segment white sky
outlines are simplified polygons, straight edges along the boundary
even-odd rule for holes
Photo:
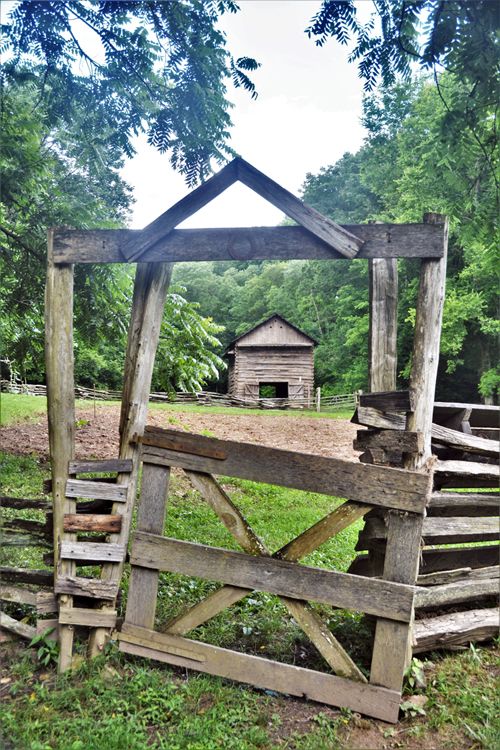
[[[331,40],[321,49],[303,32],[320,6],[320,0],[239,0],[240,13],[223,15],[221,26],[227,34],[227,48],[234,57],[249,56],[258,60],[263,66],[251,75],[259,94],[255,101],[243,89],[235,90],[228,80],[228,98],[236,105],[230,114],[233,122],[231,146],[245,159],[296,195],[308,172],[317,173],[321,167],[335,163],[346,151],[356,152],[362,144],[364,133],[359,121],[362,97],[362,83],[357,76],[357,65],[347,63],[348,49]],[[189,192],[182,177],[172,171],[168,156],[159,154],[142,136],[136,140],[137,155],[125,165],[122,175],[133,187],[136,201],[131,228],[143,228]],[[236,184],[184,223],[182,227],[271,226],[281,222],[283,214],[244,186]],[[357,0],[358,17],[366,21],[373,9],[371,0]]]

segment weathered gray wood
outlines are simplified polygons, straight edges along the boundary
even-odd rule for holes
[[[488,579],[499,579],[500,566],[497,565],[475,570],[469,567],[453,570],[437,572],[426,575],[418,575],[417,582],[417,586],[438,586],[460,581],[482,581]]]
[[[61,609],[59,615],[59,625],[78,625],[92,627],[112,628],[115,626],[117,614],[116,611],[108,611],[104,612],[96,609],[72,608],[70,609]]]
[[[129,459],[93,459],[89,460],[78,460],[69,462],[68,474],[74,475],[82,473],[112,473],[116,472],[123,473],[131,472],[133,469],[133,462]]]
[[[164,530],[168,491],[170,478],[170,470],[158,466],[145,464],[143,468],[140,497],[136,529],[162,535]],[[130,578],[126,617],[128,622],[141,627],[154,628],[159,575],[157,570],[153,570],[132,566]]]
[[[456,605],[462,602],[478,600],[482,597],[496,595],[499,591],[499,581],[498,577],[484,580],[460,581],[452,583],[427,587],[417,588],[415,596],[415,607],[422,608],[450,605]]]
[[[366,448],[381,448],[387,451],[406,452],[413,452],[421,450],[423,446],[422,436],[418,433],[396,430],[358,430],[357,434],[357,438],[353,443],[354,450],[366,450]]]
[[[231,246],[252,252],[252,260],[330,259],[343,257],[329,245],[302,227],[261,227],[206,229],[174,229],[143,254],[142,262],[234,261],[230,251]],[[415,224],[357,225],[339,225],[346,231],[362,240],[364,244],[358,252],[356,258],[443,257],[443,225]],[[125,263],[125,259],[120,247],[127,242],[134,243],[141,234],[141,230],[66,230],[56,229],[53,249],[57,263],[77,262],[82,263]]]
[[[0,598],[2,601],[6,601],[36,606],[36,600],[37,596],[36,593],[24,588],[2,585],[0,585]]]
[[[430,501],[427,511],[428,516],[498,516],[500,513],[500,494],[497,492],[451,492],[433,492]]]
[[[35,509],[44,510],[52,508],[52,503],[45,500],[45,498],[35,499],[27,499],[10,497],[2,495],[0,498],[0,508],[27,509]]]
[[[5,613],[0,611],[0,627],[14,633],[19,636],[28,640],[32,640],[36,635],[36,628],[16,620]]]
[[[52,587],[54,582],[54,572],[50,570],[41,570],[25,568],[5,566],[0,566],[0,579],[3,584],[10,583],[14,584],[18,583],[22,583]]]
[[[457,544],[470,542],[491,541],[499,539],[500,535],[498,519],[493,517],[486,518],[458,517],[443,518],[439,517],[426,517],[423,522],[422,535],[425,544]],[[373,540],[385,540],[389,534],[383,519],[371,517],[360,535],[356,550],[363,550]]]
[[[488,440],[441,426],[432,423],[431,430],[431,437],[455,449],[492,457],[499,458],[500,447],[500,443],[492,440]]]
[[[500,414],[500,406],[490,405],[472,404],[449,402],[434,402],[433,419],[435,423],[442,424],[455,415],[464,409],[471,410],[469,421],[471,427],[499,428]]]
[[[36,595],[36,610],[37,614],[44,614],[49,613],[58,612],[59,608],[59,604],[55,595],[53,591],[38,591]]]
[[[500,477],[499,465],[464,461],[441,461],[437,460],[435,467],[435,476],[438,481],[449,480],[448,484],[454,480],[462,478],[466,480],[481,479],[491,481],[496,481],[498,487],[498,481]]]
[[[364,407],[358,406],[351,420],[352,423],[359,424],[379,429],[385,429],[403,431],[405,430],[406,421],[405,417],[399,414],[395,414],[386,412],[385,413],[371,407]]]
[[[121,503],[126,502],[127,492],[127,487],[125,483],[119,484],[114,484],[97,481],[93,481],[73,479],[69,479],[66,483],[66,490],[65,488],[66,497],[109,500]]]
[[[324,657],[336,674],[359,681],[366,682],[364,675],[338,642],[310,604],[281,596],[281,600],[287,609]],[[265,556],[271,556],[270,552],[262,542],[224,491],[211,475],[201,474],[194,472],[185,472],[191,481],[247,554],[259,554]],[[299,543],[287,559],[306,555],[309,551],[304,551],[309,544]],[[316,549],[325,540],[317,529],[312,535],[319,543],[314,542],[312,549]],[[368,510],[372,506],[362,506]],[[289,552],[291,545],[287,545]],[[283,555],[287,554],[285,549]]]
[[[372,393],[391,391],[395,391],[396,385],[397,355],[397,318],[398,296],[398,272],[397,259],[377,259],[369,260],[369,328],[368,351],[368,374],[369,388]],[[365,404],[369,406],[377,406],[377,404]]]
[[[415,395],[413,390],[403,390],[399,391],[394,390],[390,391],[367,393],[360,394],[359,401],[361,407],[370,407],[382,412],[403,412],[413,411],[415,407]]]
[[[10,519],[0,518],[0,547],[39,547],[48,549],[52,549],[53,545],[53,530],[51,520],[45,523],[19,518],[12,518]]]
[[[484,546],[462,547],[443,549],[424,549],[422,553],[422,561],[420,567],[420,573],[423,574],[433,573],[439,571],[452,570],[461,567],[469,567],[473,569],[485,568],[498,564],[498,545]]]
[[[126,354],[120,423],[120,459],[133,460],[133,472],[118,474],[117,485],[127,484],[127,494],[126,503],[113,505],[112,512],[124,516],[120,533],[111,535],[111,542],[126,546],[129,540],[137,491],[140,466],[140,444],[130,442],[133,435],[143,433],[146,420],[151,381],[164,307],[172,270],[172,264],[138,264],[137,266]],[[96,656],[103,651],[107,637],[106,632],[100,628],[92,631],[89,644],[89,656]],[[104,565],[101,572],[101,579],[121,581],[124,559],[117,564]],[[103,604],[103,609],[110,608]]]
[[[60,553],[61,559],[70,560],[97,560],[109,562],[121,562],[124,560],[126,549],[125,545],[113,543],[86,543],[63,541],[61,544],[61,549]]]
[[[413,614],[412,610],[409,623],[403,623],[380,618],[377,620],[370,673],[370,683],[401,692],[403,681],[404,671],[411,660]],[[414,586],[417,577],[419,561],[421,532],[423,519],[419,516],[392,512],[389,516],[388,540],[383,572],[384,579]]]
[[[122,523],[122,516],[118,515],[78,514],[65,514],[64,519],[64,530],[68,532],[83,532],[87,531],[94,532],[118,533],[121,529]]]
[[[424,223],[446,223],[443,243],[444,251],[443,258],[436,260],[422,260],[417,302],[409,387],[415,390],[415,410],[407,414],[406,430],[423,433],[424,449],[420,454],[407,454],[405,462],[406,468],[416,470],[423,466],[431,455],[431,429],[439,355],[442,315],[445,293],[449,218],[436,214],[424,214]]]
[[[133,653],[243,682],[333,705],[343,707],[392,722],[397,721],[400,697],[399,693],[298,667],[235,652],[190,640],[139,628],[134,628],[124,623],[120,637],[120,650],[126,653]],[[167,648],[171,646],[192,651],[200,657],[205,657],[205,662],[194,658],[186,659],[175,654],[157,650],[157,645]],[[126,641],[129,635],[150,640],[150,648],[140,647]]]
[[[92,598],[108,600],[115,600],[118,588],[118,581],[108,581],[100,579],[71,577],[67,576],[59,576],[55,586],[55,594],[69,594],[79,596],[86,596]]]
[[[59,623],[58,619],[41,619],[37,621],[36,628],[36,635],[40,635],[47,634],[46,638],[51,641],[57,641],[59,637]]]
[[[471,430],[469,422],[472,410],[471,408],[465,408],[460,411],[455,413],[451,417],[443,419],[442,426],[452,430],[457,430],[471,434]],[[464,423],[468,423],[466,427]]]
[[[413,588],[383,581],[375,581],[326,570],[270,558],[264,558],[219,548],[205,546],[136,531],[132,537],[131,564],[219,581],[237,586],[264,591],[298,599],[307,599],[340,607],[358,610],[403,621],[408,621],[412,611]]]
[[[75,501],[65,497],[65,484],[68,477],[68,463],[74,458],[75,446],[74,358],[73,351],[73,266],[69,264],[55,264],[53,250],[54,228],[48,228],[47,233],[47,271],[45,293],[45,365],[47,385],[47,408],[54,519],[53,547],[55,564],[54,576],[58,571],[66,575],[74,575],[74,562],[67,561],[58,566],[59,545],[66,536],[63,530],[63,514],[75,512]],[[73,639],[73,629],[61,628],[59,633],[60,651],[58,671],[64,672],[70,664]],[[71,607],[71,600],[67,598],[61,607]]]
[[[295,196],[238,156],[236,160],[239,181],[267,200],[316,236],[321,239],[343,256],[350,259],[354,258],[363,244],[362,240],[351,234],[309,206],[305,204]]]
[[[498,608],[492,609],[480,609],[464,612],[450,614],[416,621],[414,626],[413,637],[413,653],[418,653],[465,644],[476,641],[484,641],[492,639],[498,636],[500,621],[500,612]]]
[[[128,262],[143,261],[142,254],[171,232],[176,226],[210,202],[238,180],[238,162],[234,160],[218,173],[197,188],[178,202],[150,224],[136,236],[122,243],[121,250]]]
[[[429,487],[429,480],[425,475],[384,467],[367,466],[332,458],[295,452],[234,441],[228,441],[177,431],[148,428],[148,435],[164,436],[180,442],[227,452],[227,459],[223,462],[213,459],[149,446],[143,450],[143,461],[176,466],[191,470],[240,478],[335,496],[363,502],[368,498],[371,504],[423,512]]]

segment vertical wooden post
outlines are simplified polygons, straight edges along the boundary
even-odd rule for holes
[[[398,296],[398,267],[396,258],[369,259],[369,359],[368,372],[370,393],[396,390],[397,352],[397,318]]]
[[[54,541],[54,574],[75,576],[75,562],[63,561],[59,564],[59,549],[62,538],[76,540],[76,535],[66,535],[63,531],[64,513],[76,513],[76,500],[65,498],[65,487],[68,476],[68,462],[75,457],[75,412],[74,389],[73,326],[73,264],[55,264],[53,258],[53,246],[54,228],[49,228],[47,234],[47,272],[45,294],[45,362],[46,368],[48,425],[53,495]],[[59,671],[63,672],[70,666],[73,640],[73,626],[60,626],[59,634],[60,648]],[[64,595],[59,597],[60,608],[72,607],[72,597]]]
[[[136,525],[137,530],[160,535],[164,534],[166,508],[170,474],[170,468],[146,463],[143,466],[139,504]],[[126,620],[130,624],[150,629],[154,629],[159,574],[158,570],[132,566],[130,578],[129,593],[127,603]]]
[[[124,516],[120,533],[110,535],[110,542],[128,545],[139,477],[141,444],[129,442],[135,433],[142,435],[146,421],[152,376],[166,296],[168,291],[173,265],[169,263],[137,264],[126,357],[120,424],[120,458],[133,460],[133,469],[131,473],[118,475],[117,483],[127,483],[127,503],[115,503],[111,512]],[[107,638],[107,631],[102,628],[97,628],[92,631],[89,646],[89,657],[95,656],[103,651]],[[123,562],[119,564],[105,564],[101,571],[101,577],[110,580],[121,581],[123,566]],[[115,606],[114,602],[101,606],[105,610],[113,610]]]
[[[319,386],[316,391],[317,397],[316,402],[317,400],[317,412],[320,412],[321,404],[321,389]]]
[[[415,390],[416,410],[408,415],[406,425],[407,430],[423,433],[423,452],[419,454],[408,454],[405,458],[405,468],[415,470],[422,467],[431,454],[431,427],[435,396],[435,389],[439,359],[440,340],[445,292],[449,218],[440,214],[428,213],[424,215],[424,223],[444,223],[444,253],[441,259],[422,259],[420,281],[417,303],[410,380],[410,388]]]

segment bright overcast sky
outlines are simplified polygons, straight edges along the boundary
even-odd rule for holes
[[[228,96],[235,106],[231,113],[233,124],[231,146],[243,158],[296,195],[308,172],[317,173],[321,167],[335,163],[346,151],[356,152],[362,144],[364,133],[359,121],[362,97],[362,83],[357,76],[357,65],[347,63],[348,49],[331,40],[321,49],[303,32],[320,5],[320,0],[238,0],[240,13],[223,15],[221,26],[227,34],[227,48],[234,57],[252,56],[263,66],[251,75],[259,94],[255,101],[243,90],[235,90],[228,80]],[[182,177],[172,171],[167,155],[162,155],[147,145],[145,136],[136,140],[137,154],[123,169],[123,176],[133,187],[136,200],[131,228],[142,228],[189,192]],[[277,225],[284,215],[243,185],[237,183],[181,226],[188,227],[247,226]],[[373,8],[371,0],[358,0],[356,4],[361,20],[367,20]]]

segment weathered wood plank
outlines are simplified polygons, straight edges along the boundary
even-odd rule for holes
[[[397,508],[423,513],[430,481],[424,475],[391,468],[364,465],[316,455],[300,453],[252,444],[221,440],[193,434],[154,428],[147,434],[168,435],[173,440],[179,439],[184,443],[228,452],[222,468],[220,462],[214,459],[149,446],[143,449],[143,461],[179,466],[184,469],[235,477],[340,497],[362,502],[368,497],[371,504]]]
[[[61,544],[61,552],[60,550],[61,559],[78,560],[97,560],[109,562],[121,562],[124,560],[126,549],[125,545],[110,543],[86,543],[63,541]]]
[[[405,669],[411,661],[412,630],[414,613],[412,608],[409,624],[381,618],[377,619],[370,675],[370,683],[401,691]],[[388,540],[383,571],[384,579],[414,586],[417,577],[419,561],[421,532],[423,519],[419,516],[405,515],[392,512],[389,516]]]
[[[481,580],[464,581],[428,587],[417,588],[415,596],[415,608],[423,608],[449,605],[453,605],[472,600],[476,600],[486,596],[498,595],[499,591],[499,580],[497,576],[496,578]]]
[[[462,517],[426,517],[423,522],[422,535],[425,544],[457,544],[469,542],[491,541],[499,539],[500,535],[498,519],[493,517],[482,518]],[[373,540],[385,540],[389,534],[383,519],[371,517],[360,535],[356,550],[363,550]]]
[[[169,635],[132,627],[124,623],[120,637],[120,650],[182,666],[278,691],[353,710],[391,722],[397,721],[400,697],[398,692],[351,681],[343,678],[231,651],[217,647]],[[206,658],[203,662],[193,658],[187,659],[174,654],[157,650],[157,645],[165,647],[173,646],[191,650],[196,654]],[[136,647],[126,641],[128,635],[150,640],[150,648]]]
[[[46,634],[46,638],[51,641],[57,641],[59,637],[59,623],[58,619],[38,619],[36,626],[36,635],[41,635]]]
[[[225,460],[228,455],[224,452],[205,448],[194,445],[185,444],[178,441],[169,440],[160,436],[147,433],[142,436],[133,436],[136,441],[145,445],[155,445],[170,450],[174,450],[186,453],[193,454],[220,460]]]
[[[413,588],[383,581],[375,581],[271,558],[264,558],[233,551],[186,542],[136,531],[132,536],[131,564],[219,581],[241,587],[255,589],[293,598],[311,600],[344,608],[354,609],[407,622],[412,612]]]
[[[368,382],[370,392],[395,391],[396,387],[397,353],[398,266],[397,259],[378,258],[369,260],[369,321],[368,344]]]
[[[422,553],[422,561],[420,567],[420,573],[425,574],[448,570],[452,570],[461,567],[469,567],[474,570],[493,566],[498,564],[498,545],[485,546],[461,547],[445,549],[424,549]]]
[[[70,461],[68,471],[69,475],[74,475],[84,473],[130,473],[133,469],[133,462],[129,459],[91,459],[89,460],[80,460]]]
[[[119,484],[112,484],[104,482],[73,479],[69,479],[66,483],[65,493],[66,497],[109,500],[113,502],[125,502],[127,494],[127,487],[125,483]]]
[[[145,464],[143,470],[136,529],[146,532],[162,535],[164,530],[170,475],[170,470],[158,466]],[[137,567],[132,565],[127,603],[126,619],[131,624],[152,629],[154,627],[159,575],[158,571]]]
[[[44,614],[49,613],[58,612],[59,608],[59,604],[55,595],[53,591],[38,591],[36,595],[36,610],[37,614]]]
[[[0,508],[11,508],[20,510],[23,509],[33,509],[44,510],[52,508],[52,503],[45,500],[45,498],[35,499],[27,499],[10,497],[2,495],[0,498]]]
[[[234,261],[229,248],[240,245],[252,253],[252,260],[330,259],[343,257],[338,252],[306,229],[295,227],[261,227],[206,229],[174,229],[143,254],[141,261],[151,262]],[[443,257],[443,225],[416,224],[339,225],[346,231],[362,240],[364,244],[358,252],[356,258]],[[125,263],[126,259],[121,251],[121,245],[129,241],[134,243],[142,230],[62,230],[58,228],[55,233],[54,252],[57,263]]]
[[[498,516],[500,513],[500,494],[497,492],[433,492],[430,501],[427,511],[428,516]]]
[[[417,586],[438,586],[460,581],[480,581],[490,579],[499,578],[500,566],[496,565],[475,570],[469,567],[466,567],[454,570],[442,571],[418,576],[417,581]]]
[[[136,499],[140,467],[140,444],[130,443],[133,434],[143,434],[147,414],[152,375],[165,303],[172,271],[172,264],[147,264],[139,263],[137,265],[124,371],[124,384],[120,417],[120,459],[133,460],[133,472],[118,475],[117,484],[127,486],[126,502],[121,505],[114,503],[112,512],[121,514],[124,518],[120,533],[111,535],[111,542],[128,546]],[[103,652],[107,639],[107,635],[104,629],[98,628],[91,632],[89,647],[89,656],[95,656]],[[120,581],[123,573],[124,558],[117,564],[105,564],[101,571],[101,579]],[[109,609],[114,606],[110,605],[103,605],[103,609]]]
[[[0,598],[2,601],[6,601],[36,606],[36,593],[24,588],[2,585],[0,585]]]
[[[398,391],[394,390],[390,391],[367,393],[360,394],[360,406],[373,408],[383,412],[387,411],[392,412],[404,412],[413,411],[415,407],[415,395],[412,389]]]
[[[371,407],[360,407],[356,409],[351,421],[352,423],[380,429],[384,429],[404,431],[406,423],[405,417],[399,414],[395,414],[386,412],[385,413]]]
[[[464,612],[450,614],[416,621],[414,626],[413,637],[413,653],[418,653],[465,644],[470,642],[490,640],[498,636],[500,621],[500,611],[497,607],[493,609],[480,609]]]
[[[2,584],[11,583],[22,583],[52,587],[54,582],[54,572],[51,570],[41,570],[25,568],[4,566],[0,566],[0,578]]]
[[[121,530],[122,522],[122,516],[118,515],[82,514],[64,514],[64,531],[69,532],[100,532],[117,533]]]
[[[32,640],[36,635],[36,628],[16,620],[0,610],[0,627],[14,633],[19,636],[28,640]]]
[[[47,408],[54,520],[53,530],[54,570],[67,575],[74,575],[75,567],[72,561],[59,562],[59,550],[61,541],[66,537],[63,528],[63,514],[75,512],[75,500],[65,497],[65,485],[68,478],[68,464],[75,456],[75,408],[74,385],[73,310],[73,266],[69,264],[56,264],[53,250],[55,229],[50,227],[47,231],[47,271],[45,293],[45,366],[47,385]],[[73,630],[62,627],[59,632],[60,652],[58,670],[63,673],[71,663]],[[71,599],[67,598],[61,607],[72,607]]]
[[[321,239],[343,256],[350,259],[354,258],[363,244],[362,240],[349,233],[314,209],[302,202],[302,201],[241,158],[237,157],[238,180],[267,200],[316,236]]]
[[[27,519],[17,518],[6,519],[0,517],[0,547],[39,547],[48,549],[52,549],[53,545],[53,530],[51,518],[47,522],[43,523]]]
[[[366,448],[381,448],[387,451],[406,452],[417,452],[423,448],[423,442],[421,434],[404,431],[386,429],[388,430],[357,430],[357,438],[353,443],[354,450],[366,450]]]
[[[56,594],[67,594],[107,600],[115,600],[118,589],[118,582],[114,581],[107,581],[102,579],[84,578],[64,576],[58,576],[54,590]]]
[[[71,608],[73,609],[61,609],[59,615],[59,625],[78,625],[90,627],[96,627],[111,628],[115,627],[117,614],[116,611],[108,611],[104,612],[97,609]]]
[[[492,440],[485,439],[437,425],[432,423],[431,432],[431,436],[438,441],[458,450],[463,450],[473,453],[498,458],[500,450],[500,443]]]
[[[467,480],[475,478],[498,482],[500,478],[500,471],[498,465],[465,461],[441,461],[437,460],[435,467],[435,472],[436,478],[440,481],[444,479],[451,481],[455,479],[463,478]]]

